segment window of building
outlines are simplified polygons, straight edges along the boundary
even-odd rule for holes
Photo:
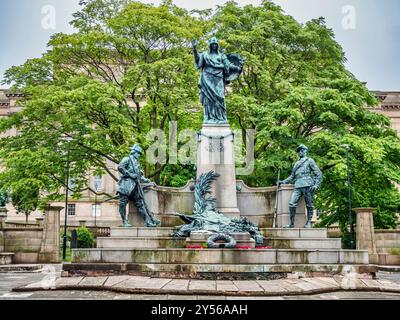
[[[67,214],[70,216],[75,216],[76,210],[76,204],[68,204],[67,209]]]
[[[101,216],[101,205],[99,204],[93,204],[92,207],[92,213],[93,217],[97,217]]]
[[[96,191],[100,191],[102,188],[102,176],[94,176],[94,188]]]

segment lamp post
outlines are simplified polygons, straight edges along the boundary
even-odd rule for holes
[[[95,198],[95,209],[94,216],[95,214],[94,220],[94,224],[96,228],[97,225],[97,220],[96,222],[97,216],[97,191],[96,189]]]
[[[95,217],[94,224],[95,222],[95,227],[97,227],[97,194],[100,189],[100,185],[101,185],[98,180],[97,180],[95,176],[94,178],[94,182],[95,194],[95,211],[94,213]]]
[[[352,218],[352,209],[351,188],[350,167],[349,153],[350,147],[348,144],[341,145],[341,147],[346,147],[346,156],[347,176],[348,196],[348,213],[349,217],[350,235],[350,244],[351,248],[354,248],[354,228]]]
[[[63,245],[63,260],[67,259],[66,258],[67,237],[67,226],[68,206],[69,185],[70,164],[70,143],[72,139],[68,137],[64,139],[68,141],[67,159],[66,168],[66,181],[65,202],[65,209],[64,224]]]

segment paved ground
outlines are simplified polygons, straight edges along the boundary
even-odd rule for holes
[[[0,300],[23,300],[27,299],[32,300],[160,300],[164,301],[169,300],[238,300],[246,301],[253,300],[400,300],[400,294],[372,292],[338,292],[322,294],[312,295],[288,296],[270,297],[251,296],[245,297],[219,296],[199,296],[193,295],[189,296],[173,295],[150,295],[128,294],[121,294],[110,292],[84,291],[44,291],[40,292],[21,293],[15,292],[0,296]]]
[[[60,274],[60,266],[50,266],[40,271],[34,272],[15,272],[0,273],[0,300],[19,299],[28,299],[41,300],[52,299],[85,300],[89,299],[122,300],[209,300],[213,299],[224,300],[300,300],[304,299],[311,300],[377,299],[394,300],[400,300],[400,273],[378,272],[377,280],[365,279],[346,279],[346,277],[278,280],[266,281],[210,281],[162,279],[153,279],[145,277],[105,277],[67,278],[57,279]],[[93,286],[98,289],[100,283],[104,290],[111,287],[133,292],[128,293],[107,291],[96,291],[85,289]],[[191,291],[186,295],[176,295],[177,290],[184,288]],[[62,290],[61,285],[69,284],[71,290]],[[43,288],[53,288],[58,286],[61,290],[43,290]],[[25,291],[19,292],[12,291],[12,288],[21,288]],[[226,291],[236,294],[243,296],[227,296]],[[363,291],[348,291],[348,288],[361,290]],[[220,294],[215,295],[215,290],[219,290]],[[148,289],[155,293],[150,295]],[[82,290],[74,290],[74,286]],[[39,289],[42,291],[31,291]],[[324,292],[325,288],[329,292]],[[381,290],[390,290],[391,292]]]

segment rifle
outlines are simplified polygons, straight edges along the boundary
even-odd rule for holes
[[[142,187],[140,183],[140,178],[137,178],[136,182],[137,184],[140,196],[143,200],[143,202],[146,212],[147,215],[151,220],[154,224],[154,213],[150,211],[145,200],[144,193]]]
[[[278,212],[279,199],[280,185],[279,183],[280,179],[280,171],[279,169],[276,185],[277,186],[276,193],[276,199],[274,211],[273,224],[273,228],[276,228],[276,220]]]

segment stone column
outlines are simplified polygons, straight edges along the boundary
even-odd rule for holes
[[[5,225],[5,220],[7,216],[7,209],[5,208],[0,208],[0,252],[4,252],[5,251],[4,244],[4,232],[2,229]]]
[[[217,199],[216,208],[227,217],[232,218],[236,218],[240,217],[240,212],[237,204],[236,183],[235,166],[234,143],[234,136],[229,124],[204,124],[200,134],[197,149],[197,178],[202,174],[212,170],[221,176],[212,184],[212,196]]]
[[[374,228],[373,215],[374,208],[354,208],[353,210],[356,214],[356,246],[357,250],[368,250],[370,258],[370,262],[376,263],[377,257],[376,245]]]
[[[39,253],[39,263],[60,263],[60,256],[59,252],[60,246],[60,212],[64,207],[52,206],[48,206],[45,210],[44,219],[43,234],[40,252]]]
[[[282,228],[290,223],[289,203],[294,187],[294,186],[290,184],[286,185],[280,185],[280,191],[278,195],[278,212],[276,220],[276,224],[277,228]],[[304,197],[300,200],[296,212],[295,224],[295,228],[303,228],[306,221],[306,217],[305,202]]]
[[[5,223],[5,222],[7,215],[8,210],[4,207],[2,208],[0,208],[0,228],[4,227]]]

